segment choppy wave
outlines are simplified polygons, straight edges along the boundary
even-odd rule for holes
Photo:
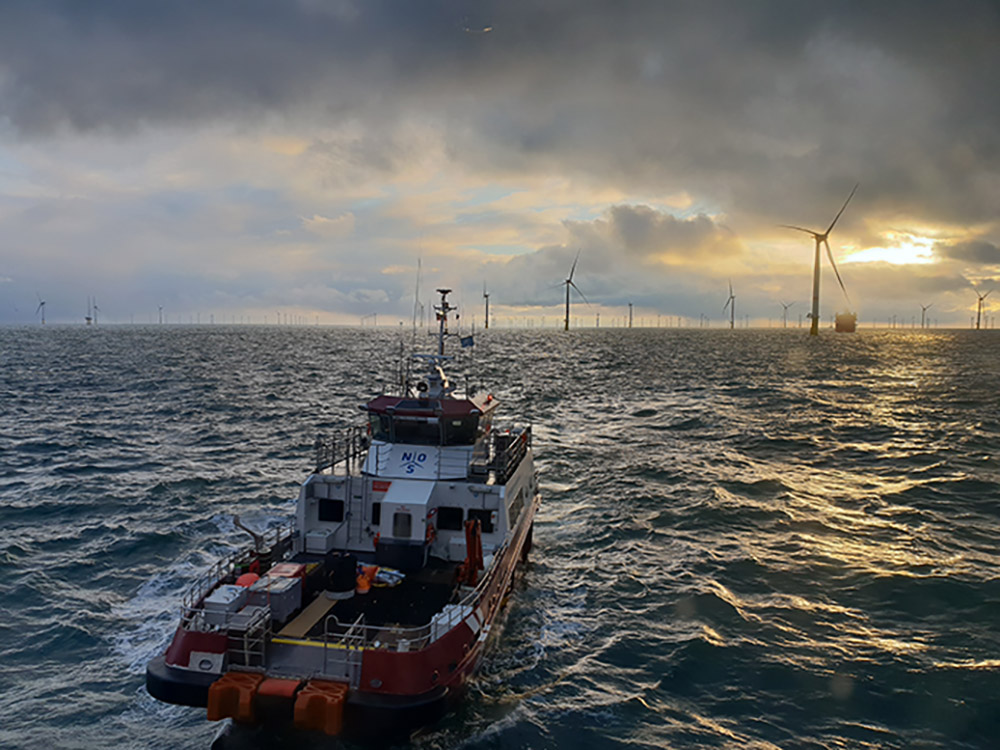
[[[502,632],[461,709],[413,739],[417,748],[559,747],[868,748],[993,748],[1000,733],[1000,590],[997,498],[1000,487],[1000,340],[991,332],[868,332],[809,340],[796,331],[488,331],[478,334],[474,380],[490,384],[509,416],[532,421],[544,500],[536,526],[533,559],[519,582]],[[5,616],[0,624],[0,747],[208,748],[217,730],[198,711],[156,703],[142,689],[144,665],[170,638],[181,592],[214,558],[242,540],[231,515],[262,527],[290,513],[297,483],[308,468],[313,435],[354,421],[360,400],[392,381],[397,341],[392,331],[223,327],[180,327],[0,329],[2,424],[0,431],[0,587]]]

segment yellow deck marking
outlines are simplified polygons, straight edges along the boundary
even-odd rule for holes
[[[305,637],[315,624],[328,613],[338,600],[329,599],[323,592],[316,599],[278,633],[279,637],[300,638]],[[278,638],[272,640],[279,642]]]

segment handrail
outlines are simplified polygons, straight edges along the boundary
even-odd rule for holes
[[[531,425],[521,428],[517,427],[502,431],[495,427],[474,453],[469,466],[469,475],[494,473],[497,484],[504,484],[520,464],[531,444]]]
[[[314,442],[315,453],[315,468],[314,473],[322,473],[328,469],[333,471],[339,463],[345,463],[345,472],[350,473],[352,463],[358,463],[362,457],[366,454],[371,442],[366,424],[351,426],[341,433],[339,441],[336,436],[324,437],[318,434]]]
[[[239,566],[248,565],[255,559],[259,559],[259,554],[251,545],[237,550],[217,561],[204,573],[197,577],[182,596],[182,624],[190,622],[198,604],[208,594],[223,580],[234,573]],[[266,547],[272,555],[277,548],[279,553],[274,556],[274,561],[284,556],[281,545],[290,541],[294,533],[294,522],[289,522],[265,531],[264,536]]]
[[[434,619],[423,625],[408,627],[363,624],[363,614],[351,626],[341,625],[335,615],[329,615],[324,622],[324,653],[331,642],[335,643],[340,642],[348,648],[365,648],[390,649],[404,642],[408,650],[421,649],[432,643],[435,623],[448,631],[464,620],[477,609],[493,579],[495,568],[489,574],[483,578],[474,589],[444,611],[437,613]],[[495,559],[500,559],[507,546],[506,542],[495,550]],[[338,627],[345,627],[344,633],[329,632],[331,620]],[[360,628],[361,633],[355,632]],[[335,637],[339,640],[330,640]]]

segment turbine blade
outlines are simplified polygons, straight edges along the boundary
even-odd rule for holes
[[[587,304],[590,305],[589,301],[586,297],[573,281],[569,281],[570,286],[572,286]]]
[[[823,243],[825,245],[827,256],[832,266],[843,293],[849,305],[853,306],[850,300],[850,298],[847,292],[834,260],[828,241],[824,240]]]
[[[787,225],[781,224],[780,227],[788,228],[804,232],[811,235],[815,237],[820,235],[818,233],[812,230],[807,229],[792,225]]]
[[[991,289],[982,296],[982,299],[985,299],[993,290]]]
[[[36,316],[40,310],[44,307],[44,302],[41,302],[36,309],[36,314],[35,312]]]
[[[849,203],[859,186],[857,182],[853,189],[842,207],[827,230],[825,234],[827,235],[830,233]]]
[[[572,265],[571,270],[569,276],[567,280],[568,282],[572,283],[572,279],[579,259],[580,253],[579,249],[576,257]]]

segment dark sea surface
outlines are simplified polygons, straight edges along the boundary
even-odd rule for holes
[[[570,332],[493,330],[478,335],[476,367],[511,417],[532,422],[543,496],[531,562],[518,584],[502,630],[462,708],[412,740],[415,748],[999,748],[1000,728],[1000,336],[995,331],[862,331],[810,340],[801,329],[745,330],[610,329]],[[273,327],[0,327],[0,748],[208,748],[220,729],[199,710],[159,704],[144,691],[144,667],[171,638],[182,592],[216,558],[247,539],[231,525],[233,513],[257,528],[286,519],[311,462],[314,434],[358,422],[358,404],[393,380],[400,337],[394,330]]]

